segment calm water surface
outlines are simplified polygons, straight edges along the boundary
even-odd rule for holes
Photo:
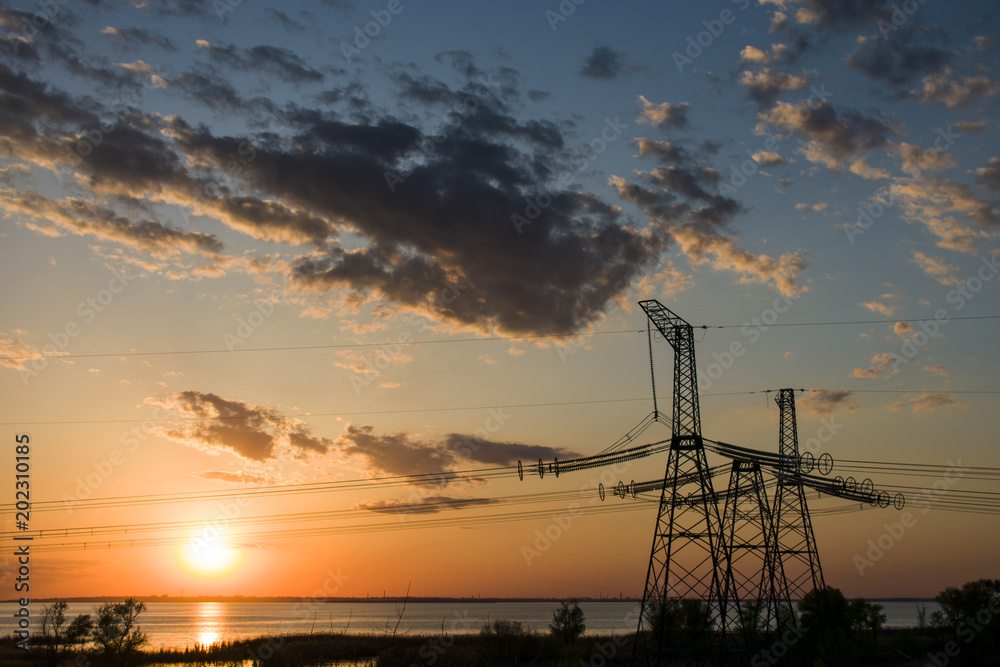
[[[176,649],[276,634],[318,632],[391,633],[397,621],[397,604],[376,602],[326,603],[311,607],[294,603],[206,602],[148,602],[146,611],[139,617],[139,625],[150,637],[150,648],[171,648]],[[485,603],[471,601],[467,602],[439,603],[408,603],[397,632],[413,634],[457,634],[476,633],[484,620],[516,619],[535,631],[546,632],[558,602],[507,602]],[[599,601],[579,603],[586,616],[587,634],[620,634],[634,631],[638,602]],[[875,601],[883,605],[888,627],[910,627],[917,625],[916,602]],[[0,634],[9,635],[14,629],[12,613],[17,609],[14,603],[1,603],[0,608]],[[93,613],[94,603],[70,603],[67,615],[72,617],[80,613]],[[33,631],[37,632],[44,603],[32,603]],[[934,601],[925,601],[929,615],[939,608]]]

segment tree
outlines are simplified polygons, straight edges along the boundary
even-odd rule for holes
[[[550,633],[554,636],[558,637],[566,644],[572,643],[586,630],[584,613],[580,608],[576,600],[562,602],[560,608],[553,610],[553,622],[549,626]]]
[[[851,613],[849,604],[842,592],[835,587],[827,586],[824,592],[814,590],[807,593],[799,603],[799,608],[802,624],[810,629],[833,628],[839,628],[849,632],[852,625]]]
[[[887,619],[887,615],[883,613],[884,606],[880,604],[865,602],[865,612],[866,624],[872,635],[872,640],[877,643],[877,632],[882,629]]]
[[[136,623],[137,618],[146,608],[146,604],[131,597],[120,603],[107,603],[99,606],[95,609],[98,619],[93,635],[94,642],[101,648],[103,654],[110,663],[118,662],[127,666],[129,658],[138,652],[139,648],[148,643],[148,638]]]
[[[65,658],[72,653],[74,647],[85,642],[93,629],[93,622],[89,614],[79,614],[67,627],[65,613],[68,607],[66,601],[59,601],[43,608],[42,623],[41,629],[49,665],[57,665]]]
[[[915,604],[916,609],[917,627],[921,630],[925,630],[928,622],[927,611],[926,605],[920,603]]]
[[[935,598],[942,610],[931,615],[934,625],[949,632],[962,648],[963,658],[968,659],[992,655],[1000,637],[1000,615],[996,614],[1000,607],[1000,580],[981,579],[965,583],[961,588],[948,587]]]

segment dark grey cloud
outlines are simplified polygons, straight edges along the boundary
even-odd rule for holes
[[[234,44],[216,45],[204,40],[198,40],[199,49],[208,54],[211,62],[225,65],[235,70],[255,72],[267,72],[277,76],[284,80],[296,83],[320,83],[324,78],[322,73],[308,65],[303,58],[287,48],[265,45],[260,45],[245,49]]]
[[[989,160],[984,166],[975,170],[977,185],[982,188],[995,193],[1000,193],[1000,158],[994,157]]]
[[[899,134],[900,130],[897,124],[886,117],[876,114],[866,114],[854,109],[837,109],[827,101],[808,100],[793,104],[779,103],[774,107],[757,115],[763,123],[773,125],[783,132],[790,131],[799,134],[811,142],[810,160],[838,168],[845,162],[858,159],[868,150],[887,147],[891,138]]]
[[[280,454],[279,446],[286,444],[294,457],[308,453],[325,454],[334,442],[327,438],[313,436],[309,428],[299,421],[282,416],[277,410],[260,406],[254,406],[238,400],[225,399],[213,393],[186,390],[163,397],[146,400],[150,404],[159,406],[181,419],[175,426],[168,423],[157,430],[160,436],[209,453],[229,452],[245,460],[261,462],[276,458]]]
[[[626,65],[623,59],[624,55],[607,46],[600,46],[594,48],[579,71],[580,75],[586,78],[609,81],[615,79],[625,71]]]
[[[466,466],[471,463],[505,466],[513,465],[519,460],[536,461],[540,459],[551,460],[556,457],[565,459],[580,456],[574,452],[561,448],[513,442],[495,442],[471,435],[451,433],[441,440],[422,440],[403,432],[379,434],[372,425],[350,425],[335,444],[341,454],[362,459],[376,475],[417,476],[411,483],[416,486],[442,487],[458,483],[459,479],[453,471],[458,466]]]
[[[564,460],[581,456],[575,452],[561,448],[512,442],[490,441],[479,437],[452,433],[445,437],[443,444],[446,449],[467,460],[485,464],[503,466],[512,465],[521,460],[531,463],[541,459],[549,461],[559,457]]]
[[[900,88],[917,78],[939,70],[952,62],[952,53],[928,42],[938,34],[929,31],[917,32],[911,29],[894,33],[891,39],[883,39],[876,37],[864,37],[859,40],[855,49],[847,58],[845,62],[848,67],[862,72],[876,81],[883,81]]]
[[[285,13],[272,7],[266,7],[263,11],[270,21],[280,26],[287,31],[292,33],[304,31],[305,26],[291,18]]]
[[[108,26],[101,30],[101,33],[116,38],[120,46],[129,50],[147,46],[155,46],[165,51],[174,52],[178,50],[175,41],[160,33],[150,30],[129,25],[124,28],[117,28]]]

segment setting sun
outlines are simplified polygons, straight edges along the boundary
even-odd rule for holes
[[[242,560],[240,551],[226,544],[222,536],[211,536],[199,535],[183,546],[181,556],[182,561],[186,569],[197,575],[205,577],[213,577],[227,574],[236,569]]]

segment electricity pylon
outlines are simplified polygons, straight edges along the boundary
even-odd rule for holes
[[[654,299],[638,303],[674,350],[672,435],[644,591],[633,659],[659,665],[678,660],[694,663],[706,660],[716,663],[729,643],[731,634],[740,630],[738,603],[731,597],[736,589],[728,580],[729,556],[720,537],[721,519],[703,444],[698,396],[693,330],[691,325]]]
[[[799,634],[798,623],[791,600],[801,599],[813,591],[821,619],[829,613],[829,601],[802,480],[798,475],[800,463],[794,395],[794,389],[780,389],[775,399],[779,409],[779,462],[773,512],[773,549],[775,560],[772,597],[777,605],[777,627],[779,635],[784,636],[791,631],[795,637]],[[835,633],[823,642],[829,659],[840,655]],[[797,651],[791,651],[788,664],[796,663]],[[826,635],[824,629],[817,628],[821,635]]]

